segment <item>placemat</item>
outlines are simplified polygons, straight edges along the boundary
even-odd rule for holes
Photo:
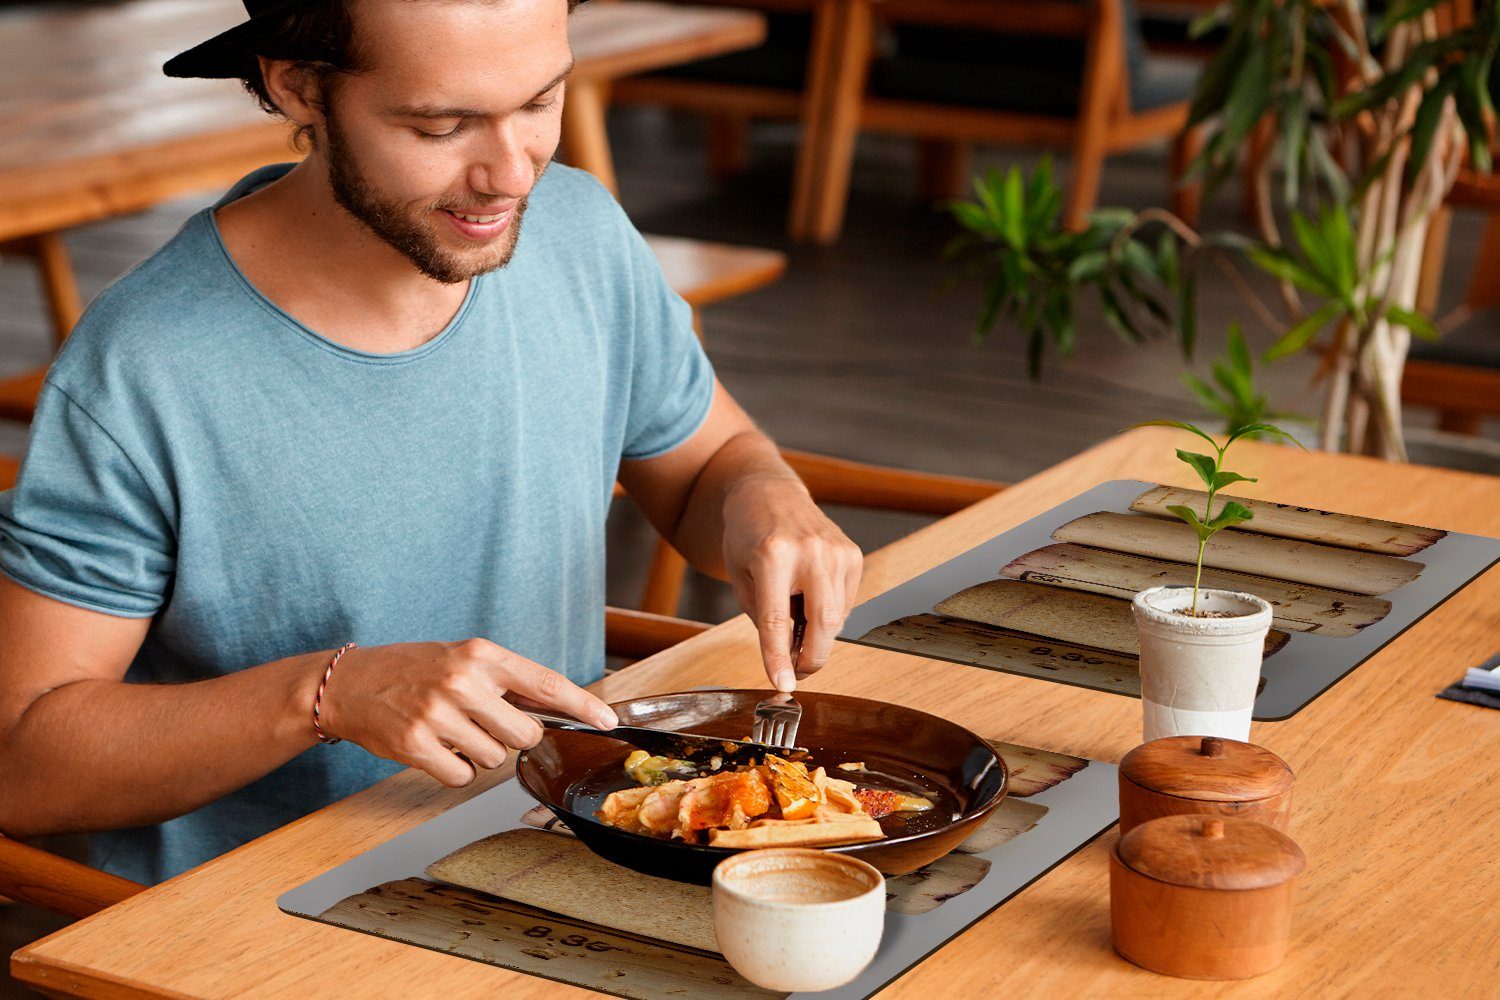
[[[747,983],[712,949],[711,890],[638,875],[591,855],[512,779],[283,895],[277,903],[284,912],[554,980],[639,1000],[686,996],[730,1000],[781,996]],[[917,872],[887,880],[887,927],[876,959],[854,983],[816,996],[851,1000],[868,997],[1092,840],[1117,820],[1117,769],[1114,765],[995,741],[1011,772],[1010,791],[995,815],[955,852]],[[609,891],[578,893],[576,881],[600,876],[609,869]],[[470,885],[439,881],[428,869]],[[509,864],[484,864],[487,855]],[[654,913],[640,901],[655,899]]]
[[[1193,564],[1162,556],[1181,545],[1173,533],[1191,528],[1157,515],[1184,492],[1150,483],[1120,480],[1102,484],[854,608],[838,638],[842,640],[1130,696],[1140,695],[1136,632],[1129,602],[1135,591],[1163,583],[1192,582]],[[1203,585],[1249,591],[1272,603],[1274,617],[1253,718],[1270,722],[1290,717],[1500,559],[1500,540],[1275,504],[1261,504],[1257,519],[1215,536],[1209,549],[1236,567],[1204,570]]]

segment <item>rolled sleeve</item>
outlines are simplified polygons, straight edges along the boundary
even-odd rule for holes
[[[157,490],[151,488],[141,470],[110,433],[62,390],[49,382],[40,399],[27,454],[16,488],[0,494],[0,571],[28,589],[74,605],[124,617],[149,617],[161,608],[171,585],[175,549],[170,517]]]

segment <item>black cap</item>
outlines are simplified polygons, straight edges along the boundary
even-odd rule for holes
[[[191,78],[239,78],[254,54],[255,43],[272,20],[325,0],[242,0],[250,19],[175,56],[164,64],[164,72],[168,77]],[[571,7],[584,0],[572,0]]]
[[[165,74],[171,77],[202,78],[228,78],[240,76],[254,52],[254,45],[270,21],[300,8],[311,6],[322,0],[242,0],[250,19],[173,57],[163,67]]]

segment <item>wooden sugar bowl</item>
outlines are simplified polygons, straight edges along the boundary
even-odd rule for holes
[[[1290,933],[1292,901],[1296,878],[1306,865],[1302,851],[1284,832],[1251,820],[1195,815],[1177,815],[1148,820],[1123,836],[1111,856],[1111,911],[1114,948],[1123,958],[1146,969],[1174,977],[1210,980],[1245,979],[1271,971],[1284,959]]]
[[[1271,751],[1249,743],[1217,737],[1180,736],[1159,739],[1140,745],[1125,755],[1118,770],[1121,836],[1145,821],[1162,816],[1200,814],[1255,820],[1285,832],[1288,825],[1294,774],[1285,761]]]

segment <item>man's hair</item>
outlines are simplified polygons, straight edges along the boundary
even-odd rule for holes
[[[261,33],[239,74],[242,84],[266,112],[281,117],[285,117],[268,93],[257,56],[294,62],[298,69],[310,75],[316,83],[325,111],[334,79],[341,74],[357,73],[369,68],[368,60],[358,43],[353,15],[354,0],[318,0],[294,9],[271,21]],[[301,125],[294,132],[293,143],[299,149],[311,148],[314,130],[312,125]],[[584,0],[567,0],[570,12]],[[504,0],[475,0],[479,2],[496,3]]]

